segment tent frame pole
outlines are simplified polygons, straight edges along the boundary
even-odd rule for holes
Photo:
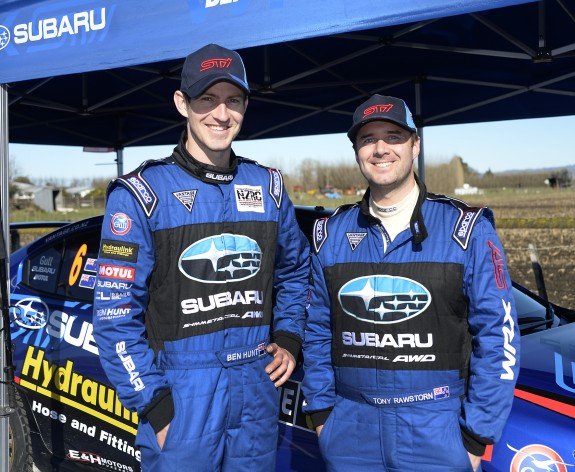
[[[9,309],[9,253],[8,208],[8,189],[6,185],[1,185],[0,190],[1,233],[0,238],[0,280],[0,304],[2,311],[0,318],[0,472],[9,472],[9,416],[12,411],[9,405],[8,387],[12,380],[10,373],[10,363],[7,355],[10,343],[10,334],[9,317],[6,313]],[[0,83],[0,182],[8,182],[8,168],[9,164],[8,151],[8,95],[6,85]]]

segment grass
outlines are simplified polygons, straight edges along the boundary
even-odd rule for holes
[[[526,229],[550,229],[554,228],[563,229],[575,228],[575,218],[573,217],[566,218],[556,217],[539,217],[535,218],[496,218],[496,227],[499,229],[505,228]]]
[[[72,222],[81,220],[89,217],[103,214],[104,210],[103,208],[83,208],[70,212],[63,213],[61,212],[47,212],[34,208],[27,208],[23,209],[11,210],[9,216],[10,222],[52,221],[68,221]]]
[[[508,189],[486,190],[482,195],[452,196],[465,201],[474,206],[486,206],[493,210],[498,228],[532,229],[548,229],[557,228],[564,229],[575,228],[575,188],[570,188],[558,191],[543,187],[532,189]],[[307,195],[299,196],[293,199],[295,204],[302,205],[320,205],[330,209],[346,203],[352,203],[359,200],[361,196],[345,196],[340,199],[330,199]]]

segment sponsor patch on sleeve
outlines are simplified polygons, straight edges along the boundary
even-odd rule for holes
[[[132,226],[132,221],[130,217],[126,214],[122,212],[119,212],[112,215],[110,222],[110,229],[112,233],[118,236],[123,236],[127,234],[130,230]]]
[[[137,173],[133,173],[126,176],[117,178],[116,181],[124,184],[132,193],[137,199],[148,218],[151,216],[158,203],[158,198],[147,182]]]
[[[505,274],[506,270],[502,250],[491,241],[488,241],[488,246],[491,252],[491,256],[494,272],[494,279],[497,287],[502,290],[507,288],[507,284]]]
[[[107,239],[102,239],[100,249],[100,257],[130,262],[137,262],[139,245],[135,243],[116,241]]]
[[[269,191],[270,195],[276,204],[277,207],[280,208],[283,195],[283,179],[280,171],[273,169],[269,169],[270,175],[270,186]]]
[[[460,210],[460,216],[455,226],[452,236],[455,241],[465,250],[467,249],[473,228],[476,223],[478,218],[482,211],[474,207],[474,209],[464,210]]]
[[[98,272],[99,276],[104,278],[131,281],[133,282],[135,279],[135,268],[127,267],[105,264],[99,264]]]
[[[327,238],[327,222],[328,218],[322,218],[315,221],[314,225],[313,234],[313,239],[314,247],[317,254]]]

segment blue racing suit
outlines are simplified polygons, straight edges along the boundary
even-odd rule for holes
[[[114,180],[110,185],[102,232],[95,302],[94,331],[104,369],[124,406],[139,413],[140,421],[135,443],[141,450],[143,471],[192,470],[196,471],[247,470],[267,472],[274,470],[277,445],[279,393],[263,368],[273,359],[266,351],[267,344],[272,341],[291,352],[297,360],[303,337],[309,273],[309,244],[297,224],[293,206],[287,196],[280,172],[232,154],[230,170],[198,163],[186,150],[184,135],[170,158],[146,162],[133,172]],[[159,448],[155,434],[170,423],[163,449]]]
[[[391,242],[381,222],[369,213],[369,190],[361,202],[341,207],[329,218],[317,220],[314,229],[311,300],[308,308],[304,348],[304,411],[310,414],[314,425],[324,425],[319,438],[320,449],[330,471],[471,471],[471,464],[467,452],[481,456],[486,446],[499,438],[510,410],[519,366],[519,335],[511,283],[500,241],[495,231],[492,212],[486,208],[472,208],[458,200],[426,192],[425,186],[419,182],[419,198],[408,227]]]

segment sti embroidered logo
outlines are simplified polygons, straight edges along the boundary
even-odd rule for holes
[[[507,283],[505,277],[505,266],[501,250],[493,243],[490,241],[488,241],[488,246],[491,250],[492,262],[494,270],[494,277],[496,285],[499,289],[507,289]]]
[[[215,59],[209,59],[204,61],[199,65],[201,66],[200,73],[210,69],[215,68],[226,69],[230,67],[232,62],[232,58],[213,58]]]
[[[363,114],[363,118],[365,118],[375,113],[389,113],[393,107],[395,105],[391,104],[377,104],[379,105],[374,105],[369,107],[364,110]]]

